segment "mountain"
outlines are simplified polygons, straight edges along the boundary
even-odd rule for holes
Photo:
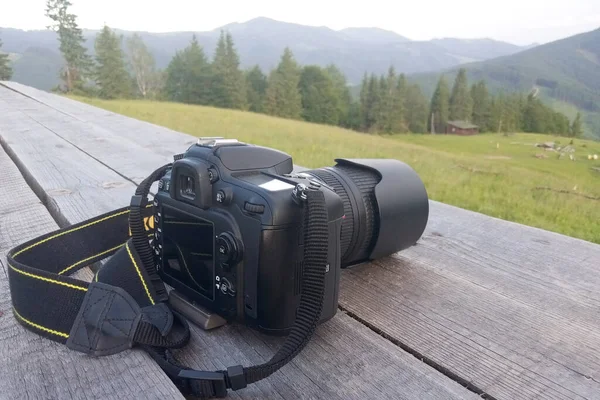
[[[433,39],[431,42],[443,48],[449,53],[458,57],[462,57],[466,60],[473,61],[491,59],[515,53],[514,49],[515,45],[487,38],[483,39],[467,39],[445,38]],[[531,46],[525,46],[520,49],[525,50]]]
[[[406,42],[410,41],[410,39],[388,30],[373,27],[371,28],[346,28],[338,31],[350,39],[365,43],[377,43]]]
[[[58,73],[63,63],[63,59],[59,53],[50,49],[36,46],[32,46],[27,48],[24,52],[15,56],[15,61],[13,61],[13,75],[12,80],[19,82],[26,82],[31,86],[48,90],[56,86]]]
[[[177,50],[182,49],[188,45],[194,33],[208,56],[212,56],[221,29],[231,32],[241,58],[242,68],[258,64],[266,72],[276,66],[285,47],[289,45],[299,63],[323,65],[334,63],[344,72],[350,83],[359,83],[364,72],[385,73],[391,64],[398,72],[411,73],[433,71],[452,67],[466,62],[483,60],[500,55],[514,54],[524,49],[519,46],[487,39],[478,40],[446,39],[430,41],[412,41],[393,32],[377,28],[348,28],[337,31],[326,27],[315,27],[283,22],[261,17],[242,23],[233,23],[208,32],[184,32],[160,33],[138,32],[154,55],[159,68],[166,67]],[[15,64],[15,80],[43,89],[49,89],[58,83],[58,78],[41,80],[42,75],[58,76],[56,56],[60,57],[55,33],[47,30],[26,31],[8,28],[0,28],[0,36],[4,43],[3,51],[20,55],[33,51],[36,55],[36,63],[29,62],[34,58],[25,58],[21,63]],[[93,42],[98,31],[84,30],[88,48],[93,55]],[[46,54],[48,61],[44,62],[42,48],[56,54]],[[134,32],[118,30],[125,38]]]
[[[493,90],[516,91],[526,92],[535,91],[541,99],[551,105],[556,109],[566,113],[572,119],[577,111],[581,111],[585,118],[587,136],[600,138],[600,29],[595,30],[532,48],[513,55],[499,57],[494,59],[462,65],[467,71],[469,80],[473,82],[483,78]],[[411,79],[421,84],[428,94],[432,93],[440,73],[414,74]],[[449,79],[453,79],[458,69],[454,67],[443,71]]]

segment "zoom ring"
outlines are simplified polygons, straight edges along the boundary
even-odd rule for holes
[[[364,205],[366,213],[366,223],[363,243],[356,243],[359,248],[354,258],[359,259],[363,259],[367,258],[371,250],[372,246],[375,242],[379,224],[376,197],[374,192],[374,188],[380,180],[376,173],[363,169],[338,164],[335,167],[340,173],[347,176],[358,189],[362,197],[362,201]]]
[[[341,199],[343,203],[345,218],[342,224],[341,228],[340,243],[342,259],[344,259],[348,253],[350,244],[352,239],[354,215],[348,194],[337,178],[329,172],[321,169],[310,171],[310,174],[315,176],[328,186],[332,188]]]

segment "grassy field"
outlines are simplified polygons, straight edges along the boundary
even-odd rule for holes
[[[592,167],[600,168],[600,160],[588,160],[588,154],[600,154],[600,143],[574,139],[575,160],[571,161],[568,156],[559,159],[558,154],[533,146],[539,142],[554,141],[564,146],[569,144],[570,139],[545,135],[517,134],[508,137],[498,134],[486,134],[470,137],[438,135],[409,135],[375,136],[358,133],[338,128],[276,118],[263,115],[205,107],[142,101],[106,101],[76,98],[99,107],[197,136],[222,136],[276,148],[291,154],[295,163],[308,167],[319,167],[334,164],[335,157],[395,158],[410,164],[421,176],[431,199],[504,219],[561,233],[600,244],[600,172],[593,171]]]

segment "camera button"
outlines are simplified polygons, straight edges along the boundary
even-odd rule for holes
[[[209,168],[208,171],[208,175],[210,183],[212,183],[216,182],[219,178],[219,176],[217,172],[214,168]]]
[[[216,246],[217,256],[220,263],[225,266],[225,265],[229,266],[231,262],[235,262],[237,257],[237,248],[234,237],[229,233],[226,232],[219,235],[216,240]]]
[[[223,294],[235,295],[235,290],[233,286],[229,280],[227,278],[223,277],[221,282],[220,289]]]
[[[218,191],[215,198],[216,202],[223,205],[227,205],[231,202],[233,195],[231,188],[225,188],[223,189]]]

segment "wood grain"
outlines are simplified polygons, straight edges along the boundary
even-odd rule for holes
[[[479,397],[402,350],[390,342],[340,311],[331,321],[318,327],[314,337],[304,350],[290,363],[270,377],[239,392],[232,392],[230,398],[253,399],[426,399],[475,399]],[[236,324],[225,326],[214,332],[205,332],[195,327],[191,343],[177,357],[187,365],[210,370],[225,368],[234,364],[250,365],[265,362],[277,351],[283,339],[262,335]]]
[[[147,355],[139,350],[127,351],[111,357],[93,358],[69,350],[63,345],[53,342],[25,329],[15,320],[12,310],[8,280],[3,269],[7,268],[5,255],[13,246],[58,228],[53,219],[37,197],[27,185],[16,167],[0,146],[0,170],[2,174],[2,189],[0,193],[0,264],[3,270],[0,274],[0,371],[0,397],[4,399],[81,399],[98,398],[115,399],[132,398],[165,399],[183,398],[173,384]]]
[[[139,183],[159,166],[173,161],[172,153],[168,156],[161,156],[141,146],[134,141],[101,126],[80,121],[13,91],[3,89],[0,93],[0,101],[5,101],[6,106],[10,106],[22,124],[28,123],[51,132],[56,136],[71,145],[76,141],[75,147],[94,157],[102,154],[102,162],[108,167],[118,163],[122,169],[118,172],[125,177]]]
[[[438,203],[432,202],[429,226],[418,245],[387,258],[346,270],[341,279],[340,302],[347,311],[426,358],[468,381],[485,393],[497,399],[600,399],[600,246],[591,243],[477,214]]]
[[[23,94],[29,98],[77,121],[85,122],[117,134],[120,138],[132,141],[141,147],[171,160],[173,155],[184,152],[189,146],[197,141],[196,137],[160,126],[112,112],[80,102],[64,97],[42,91],[14,82],[0,82],[0,85]]]
[[[23,111],[14,110],[0,94],[0,140],[5,149],[19,165],[30,185],[40,196],[51,212],[58,216],[62,214],[65,220],[59,220],[61,225],[78,222],[83,215],[93,216],[101,214],[103,210],[119,208],[128,204],[136,186],[130,181],[96,161],[36,121],[28,117]]]
[[[240,392],[232,393],[231,398],[367,398],[430,399],[477,398],[470,392],[343,313],[339,313],[332,321],[320,327],[307,349],[288,365],[269,378]],[[38,109],[41,103],[13,99],[0,89],[0,98],[10,98],[10,103],[4,100],[4,106],[14,112],[4,119],[12,121],[3,126],[20,126],[19,135],[6,133],[0,120],[0,135],[9,137],[4,143],[18,159],[25,158],[23,165],[30,173],[32,181],[41,182],[40,186],[50,202],[58,202],[57,212],[69,222],[89,218],[102,210],[107,211],[116,208],[112,193],[96,185],[88,185],[85,193],[59,203],[58,198],[63,195],[47,187],[54,187],[43,182],[52,181],[52,177],[60,175],[64,187],[70,191],[80,185],[80,179],[92,182],[109,173],[106,163],[110,169],[126,176],[128,161],[97,151],[92,158],[81,150],[89,140],[83,136],[84,129],[69,133],[69,156],[77,160],[79,170],[86,170],[85,179],[64,171],[65,164],[52,161],[51,157],[35,157],[36,153],[21,143],[43,140],[36,125],[43,118],[44,125],[60,127],[59,123],[65,115]],[[179,356],[185,362],[199,368],[216,369],[241,363],[247,365],[263,362],[270,358],[282,340],[265,336],[239,325],[230,325],[209,333],[194,328],[192,341]],[[65,141],[58,135],[45,132],[44,142],[55,145]],[[145,154],[160,166],[161,154]],[[19,125],[23,112],[28,118],[26,129]],[[83,206],[89,201],[98,201],[93,210]],[[115,147],[114,152],[122,151]],[[84,124],[94,125],[88,121]],[[118,146],[118,141],[112,144]]]
[[[469,383],[475,391],[495,399],[600,399],[600,295],[597,290],[600,285],[600,246],[560,235],[499,220],[432,201],[429,225],[419,245],[393,256],[346,270],[342,275],[340,301],[341,307],[366,326],[457,380]],[[99,124],[116,117],[87,105],[79,106],[59,99],[54,105],[54,95],[44,94],[42,100],[56,109],[72,112],[84,121],[87,114],[95,116],[85,121]],[[110,166],[117,171],[125,171],[126,167],[117,161]],[[201,332],[194,340],[207,340]],[[230,332],[224,337],[217,340],[228,340]],[[35,96],[37,91],[28,89]]]

